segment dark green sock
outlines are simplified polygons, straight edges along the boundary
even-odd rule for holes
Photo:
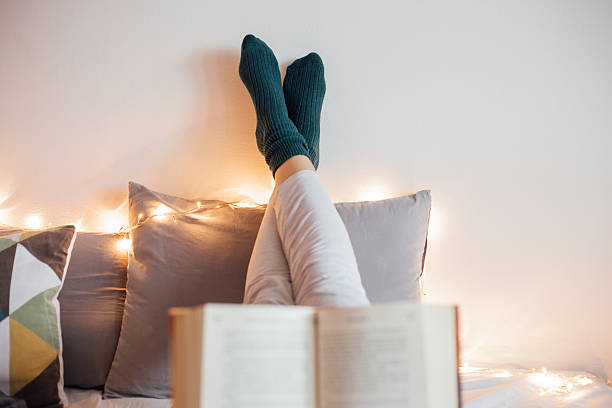
[[[303,135],[309,150],[309,156],[315,168],[318,168],[319,158],[320,115],[326,88],[323,63],[319,55],[315,53],[311,53],[304,57],[296,60],[287,68],[283,86],[284,94],[289,116],[296,126],[299,132]]]
[[[250,94],[254,105],[257,117],[256,138],[258,147],[274,175],[278,167],[290,158],[296,155],[302,155],[309,156],[306,141],[289,117],[285,101],[278,63],[271,49],[262,41],[252,35],[247,35],[243,40],[239,71],[239,75]]]

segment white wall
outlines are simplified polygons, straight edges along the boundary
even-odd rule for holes
[[[434,225],[426,267],[425,290],[433,300],[459,302],[462,308],[463,356],[466,362],[584,369],[612,378],[612,244],[612,167],[609,158],[612,147],[612,3],[605,1],[335,1],[292,2],[263,0],[247,2],[197,1],[35,1],[3,0],[0,11],[0,222],[24,225],[29,214],[40,214],[45,223],[80,222],[87,229],[104,229],[124,221],[127,180],[135,180],[160,191],[192,197],[220,197],[224,188],[239,188],[264,201],[273,184],[254,143],[254,110],[237,74],[240,41],[247,32],[258,34],[273,47],[282,66],[315,49],[325,61],[328,90],[323,111],[320,173],[335,200],[357,200],[372,187],[389,196],[429,188],[434,192]]]

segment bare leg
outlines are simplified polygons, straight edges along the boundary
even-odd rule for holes
[[[288,178],[295,173],[302,170],[315,170],[313,165],[310,159],[306,156],[301,155],[297,155],[292,157],[283,163],[277,170],[275,176],[275,186],[277,187],[281,184]]]

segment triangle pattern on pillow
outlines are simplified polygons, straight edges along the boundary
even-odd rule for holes
[[[20,323],[33,332],[51,346],[55,350],[59,352],[60,348],[60,341],[57,327],[48,325],[49,320],[53,321],[57,320],[57,316],[55,308],[51,302],[53,298],[59,291],[59,286],[56,286],[40,293],[32,298],[18,309],[11,314],[10,318]]]
[[[19,239],[19,243],[25,248],[35,257],[40,261],[48,265],[55,273],[61,281],[64,272],[63,267],[65,263],[65,253],[49,249],[62,248],[66,240],[65,230],[60,227],[45,230],[43,234],[42,231],[27,231],[23,233]]]
[[[4,238],[0,238],[0,251],[4,251],[6,249],[16,244],[18,240],[14,240],[9,237],[2,237]]]
[[[45,290],[61,285],[61,282],[52,268],[35,257],[20,243],[16,247],[14,258],[10,287],[9,306],[9,314],[18,309],[32,298]]]
[[[53,362],[58,354],[50,345],[33,332],[14,319],[10,318],[10,353],[9,374],[10,380],[9,389],[10,395],[13,395],[39,375],[47,366]]]

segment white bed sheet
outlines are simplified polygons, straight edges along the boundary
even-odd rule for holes
[[[102,392],[98,390],[88,389],[87,390],[72,388],[64,388],[69,402],[68,408],[170,408],[172,400],[168,399],[140,398],[123,398],[101,399]]]
[[[547,372],[528,370],[494,369],[468,368],[462,367],[460,375],[460,384],[462,404],[463,408],[495,408],[500,407],[525,408],[530,407],[546,408],[550,407],[595,408],[612,408],[612,388],[599,379],[580,372]],[[68,408],[169,408],[171,404],[169,399],[127,398],[102,400],[100,390],[83,390],[67,388],[66,393],[70,403]]]
[[[468,408],[510,407],[515,408],[539,407],[612,408],[612,388],[602,380],[583,372],[534,370],[492,369],[461,367],[460,372],[460,384],[462,407]]]

